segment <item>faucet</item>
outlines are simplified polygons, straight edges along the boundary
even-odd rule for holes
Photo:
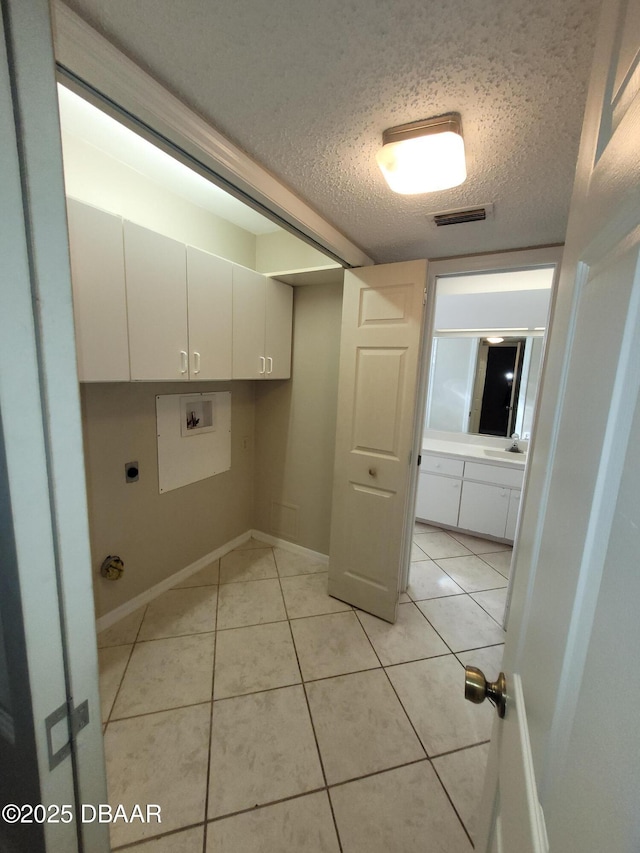
[[[519,435],[517,433],[513,433],[511,437],[512,441],[512,445],[507,448],[507,452],[518,453],[524,453],[521,449],[518,444]]]

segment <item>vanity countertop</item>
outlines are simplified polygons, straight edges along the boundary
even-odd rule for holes
[[[487,446],[482,444],[444,439],[425,438],[422,445],[422,454],[430,453],[453,458],[463,458],[511,468],[524,469],[527,458],[527,453],[511,453],[506,450],[508,439],[505,440],[502,446]]]

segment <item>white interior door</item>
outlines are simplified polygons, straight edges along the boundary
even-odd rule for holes
[[[640,797],[640,775],[637,771],[637,715],[640,687],[628,660],[640,643],[636,603],[640,594],[638,569],[640,497],[639,455],[640,437],[640,185],[640,99],[637,82],[640,71],[640,1],[613,0],[604,5],[588,101],[559,288],[551,330],[522,515],[504,663],[509,698],[504,723],[496,718],[485,788],[484,829],[479,850],[529,851],[545,849],[537,803],[541,803],[551,850],[565,853],[638,850],[640,843],[637,803]],[[511,737],[515,720],[523,728],[532,747],[526,768],[521,739]],[[519,697],[516,687],[519,677],[523,687]]]
[[[404,551],[405,524],[409,503],[413,438],[424,293],[426,285],[426,260],[363,268],[345,273],[343,309],[329,571],[329,594],[389,621],[395,622]]]
[[[44,0],[4,0],[0,20],[0,64],[1,204],[0,253],[3,266],[0,320],[0,583],[0,686],[0,806],[13,805],[0,822],[0,850],[72,853],[77,850],[109,851],[108,826],[77,823],[78,804],[107,802],[102,741],[79,399],[75,360],[70,277],[60,143],[48,3]],[[86,702],[88,724],[70,741],[67,711]],[[17,819],[30,817],[24,807],[40,803],[47,809],[31,815],[31,824]],[[47,731],[46,719],[59,710],[63,719]]]

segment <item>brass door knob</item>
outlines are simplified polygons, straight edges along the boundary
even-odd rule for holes
[[[504,718],[506,710],[506,680],[503,672],[500,672],[496,682],[488,682],[480,669],[472,666],[465,666],[465,699],[476,704],[480,704],[487,698],[493,703],[496,708],[499,717]]]

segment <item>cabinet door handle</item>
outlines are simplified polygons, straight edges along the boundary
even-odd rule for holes
[[[181,363],[181,374],[184,375],[188,372],[188,355],[186,351],[180,351]]]
[[[201,357],[200,352],[194,351],[193,355],[194,363],[194,374],[199,374],[201,367]]]
[[[261,356],[260,359],[261,364],[260,375],[264,375],[266,370],[266,360],[264,356]]]
[[[271,374],[273,371],[273,360],[272,356],[267,358],[268,363],[268,367],[267,374]]]

